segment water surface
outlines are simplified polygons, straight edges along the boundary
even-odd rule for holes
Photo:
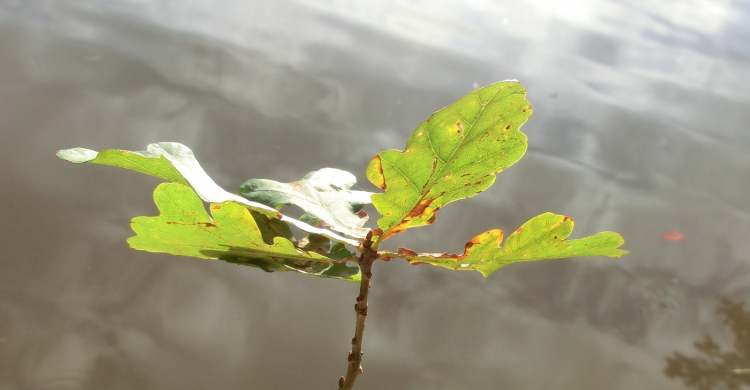
[[[369,158],[383,148],[402,147],[414,126],[431,113],[480,85],[512,77],[526,84],[536,113],[524,129],[530,140],[529,154],[481,195],[443,209],[435,226],[413,230],[392,242],[422,250],[460,250],[467,238],[492,227],[511,229],[535,214],[548,210],[575,216],[578,235],[613,229],[625,235],[631,255],[620,261],[588,259],[511,266],[489,278],[396,262],[377,264],[365,345],[366,362],[359,389],[684,389],[682,382],[664,376],[665,358],[675,351],[698,356],[691,343],[707,333],[729,350],[733,336],[715,310],[723,298],[746,302],[750,296],[750,208],[746,199],[750,186],[750,87],[750,8],[743,1],[615,1],[411,2],[327,2],[167,1],[0,1],[0,199],[5,205],[0,280],[0,389],[332,389],[343,372],[353,326],[354,285],[287,274],[268,274],[219,262],[204,262],[127,250],[129,217],[154,213],[150,192],[156,181],[140,175],[94,166],[75,166],[56,160],[54,150],[70,146],[140,148],[153,141],[172,140],[191,145],[209,173],[225,188],[234,188],[247,177],[270,177],[288,182],[317,167],[334,166],[355,172],[366,190],[363,172]],[[676,230],[684,236],[676,242],[662,236]],[[726,378],[744,374],[727,369]]]

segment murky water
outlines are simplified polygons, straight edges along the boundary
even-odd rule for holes
[[[4,205],[0,282],[0,389],[333,389],[344,368],[353,326],[354,284],[287,274],[268,274],[220,262],[203,262],[127,250],[125,243],[131,216],[154,213],[150,192],[156,180],[103,167],[75,166],[56,160],[54,150],[71,146],[140,148],[152,141],[173,140],[190,145],[218,183],[232,189],[249,176],[291,180],[316,167],[333,166],[357,172],[365,190],[363,170],[369,157],[384,148],[402,147],[412,128],[428,114],[479,85],[514,77],[527,84],[536,113],[525,128],[531,144],[526,158],[499,177],[496,185],[480,196],[445,208],[433,227],[413,230],[393,242],[423,250],[460,249],[466,239],[491,227],[512,228],[536,213],[551,210],[576,216],[578,235],[611,229],[622,232],[632,253],[621,261],[593,259],[511,266],[488,278],[395,262],[377,265],[365,345],[366,362],[359,389],[684,389],[682,382],[665,376],[666,358],[676,351],[699,357],[692,343],[708,334],[724,349],[740,348],[717,310],[723,297],[739,302],[750,299],[750,130],[750,33],[747,2],[718,0],[658,1],[476,1],[451,4],[331,1],[308,4],[300,2],[192,1],[0,1],[0,198]],[[750,367],[750,350],[745,358],[715,371],[721,380],[742,378]]]

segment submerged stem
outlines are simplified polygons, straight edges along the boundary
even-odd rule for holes
[[[367,317],[368,301],[368,296],[372,275],[371,270],[373,262],[378,258],[378,253],[372,247],[372,234],[369,233],[362,246],[362,252],[358,260],[362,275],[360,286],[359,294],[356,299],[355,310],[356,315],[355,334],[351,341],[352,345],[352,349],[348,356],[346,375],[339,378],[339,390],[351,390],[358,376],[362,371],[361,363],[363,354],[362,351],[362,346],[365,323]]]

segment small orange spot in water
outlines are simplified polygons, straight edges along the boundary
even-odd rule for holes
[[[662,233],[661,238],[668,241],[680,241],[684,239],[685,237],[683,233],[677,230],[673,230]]]

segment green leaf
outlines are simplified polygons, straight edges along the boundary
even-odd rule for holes
[[[95,164],[112,166],[131,170],[145,174],[157,177],[169,182],[176,182],[184,184],[188,184],[184,177],[175,168],[170,161],[159,153],[151,150],[145,151],[133,151],[110,149],[99,152],[79,147],[70,149],[61,150],[57,152],[57,156],[62,159],[75,163],[82,163],[86,162]]]
[[[309,173],[299,181],[284,183],[266,179],[249,179],[240,186],[240,194],[249,200],[256,201],[277,208],[290,204],[297,206],[320,221],[331,229],[353,237],[364,238],[369,230],[363,226],[368,219],[366,214],[355,212],[361,210],[362,205],[371,203],[371,197],[372,193],[363,191],[354,191],[350,189],[356,184],[356,177],[347,171],[331,168],[324,168]]]
[[[82,163],[86,162],[103,165],[108,165],[132,170],[158,177],[169,182],[175,182],[190,185],[203,201],[210,203],[220,203],[228,201],[239,203],[254,210],[293,225],[304,231],[325,236],[338,241],[345,242],[351,245],[358,245],[359,241],[347,238],[327,229],[316,227],[294,218],[282,214],[273,208],[266,205],[248,200],[238,195],[226,191],[213,181],[199,164],[192,151],[185,145],[174,142],[163,142],[148,145],[147,150],[138,152],[115,149],[110,149],[99,152],[83,148],[75,148],[57,151],[57,157],[75,163]]]
[[[154,192],[154,200],[161,214],[151,217],[136,217],[131,222],[131,227],[136,234],[127,240],[131,248],[144,251],[194,257],[205,259],[218,259],[258,267],[268,271],[294,271],[321,276],[335,277],[355,281],[360,277],[357,265],[351,265],[340,259],[331,258],[314,252],[301,250],[289,239],[277,220],[265,218],[262,214],[254,214],[243,205],[231,201],[210,204],[210,214],[205,210],[203,201],[190,187],[177,183],[161,183]]]
[[[466,245],[463,254],[433,254],[417,253],[408,249],[400,249],[398,255],[413,264],[425,263],[454,270],[477,270],[486,277],[504,266],[523,261],[546,260],[586,256],[603,256],[619,258],[628,252],[619,248],[624,244],[623,238],[616,232],[602,232],[583,238],[572,240],[567,240],[574,227],[574,221],[567,216],[547,212],[532,218],[511,234],[502,245],[503,233],[500,229],[489,230],[474,237]]]
[[[520,83],[513,81],[503,81],[480,88],[433,114],[414,131],[404,150],[386,150],[375,156],[367,168],[367,177],[376,186],[384,190],[382,194],[373,195],[373,204],[382,216],[378,222],[379,228],[383,230],[383,239],[404,230],[433,223],[438,209],[454,201],[474,196],[492,185],[495,180],[495,175],[518,161],[525,153],[527,146],[527,137],[519,129],[530,117],[532,110],[526,98],[526,90]]]

